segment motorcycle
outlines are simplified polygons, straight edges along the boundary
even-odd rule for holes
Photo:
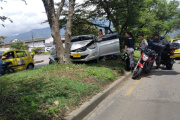
[[[164,65],[165,67],[166,65],[166,69],[171,70],[173,66],[174,62],[175,63],[174,57],[173,54],[174,56],[174,51],[177,49],[179,49],[179,45],[177,44],[167,44],[164,50],[161,54],[161,59],[160,64]],[[157,65],[157,62],[156,63]]]
[[[2,75],[7,74],[15,72],[15,71],[12,67],[8,66],[13,63],[11,62],[6,62],[2,64],[1,76]]]
[[[141,53],[141,56],[136,65],[132,74],[132,79],[136,79],[142,72],[142,71],[146,71],[144,72],[149,73],[151,69],[153,66],[153,64],[157,57],[157,53],[153,50],[145,48],[144,50],[140,49]]]

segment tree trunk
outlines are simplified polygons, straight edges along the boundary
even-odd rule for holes
[[[71,40],[71,32],[73,17],[74,8],[75,4],[75,0],[69,0],[69,13],[67,22],[66,26],[65,39],[65,54],[66,58],[65,56],[66,60],[66,63],[70,63],[71,62],[70,59],[70,53],[71,55],[70,50],[71,44],[70,46]]]
[[[66,35],[66,44],[64,49],[61,39],[61,37],[59,31],[59,18],[61,14],[63,6],[64,6],[65,0],[61,0],[61,2],[57,10],[57,12],[55,12],[54,4],[54,0],[42,0],[45,8],[48,19],[49,25],[50,23],[51,30],[51,34],[54,40],[55,44],[56,52],[58,60],[58,63],[62,64],[66,63],[70,63],[70,46],[71,30],[73,14],[74,10],[75,0],[69,0],[69,18],[67,22]]]

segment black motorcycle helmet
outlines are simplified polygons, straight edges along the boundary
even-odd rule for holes
[[[161,35],[159,36],[160,40],[164,39],[166,37],[163,35]]]

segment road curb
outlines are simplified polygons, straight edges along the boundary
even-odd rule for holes
[[[71,112],[68,116],[63,119],[66,120],[81,120],[86,116],[93,110],[94,110],[96,106],[102,102],[107,96],[113,92],[126,80],[131,76],[131,73],[129,72],[127,73],[118,80],[117,80],[113,83],[106,89],[103,92],[99,93],[93,97],[90,101],[86,102],[82,105],[78,109]]]
[[[40,63],[45,61],[42,59],[40,60],[34,60],[34,64]]]

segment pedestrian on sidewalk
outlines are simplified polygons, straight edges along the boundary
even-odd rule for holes
[[[135,39],[132,33],[128,31],[128,32],[125,33],[126,36],[125,40],[124,44],[125,43],[124,55],[126,53],[127,53],[129,57],[129,60],[126,61],[127,66],[126,67],[127,71],[135,69],[134,68],[134,59],[133,61],[134,57],[134,49]]]

